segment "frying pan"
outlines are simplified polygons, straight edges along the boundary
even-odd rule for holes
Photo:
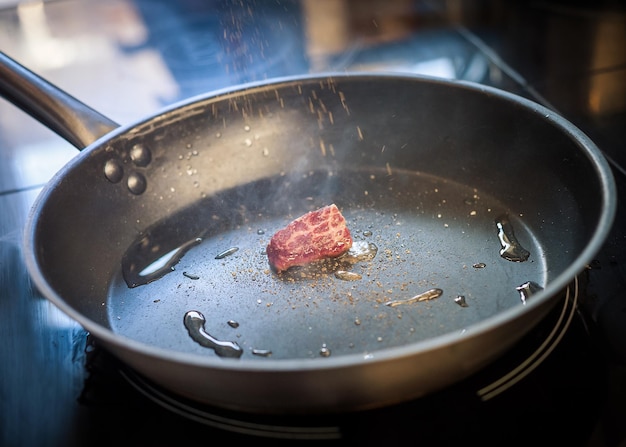
[[[25,232],[25,262],[36,286],[47,299],[80,324],[106,348],[142,377],[179,395],[214,406],[254,413],[332,413],[384,406],[419,397],[459,381],[493,361],[541,321],[599,249],[612,225],[616,204],[614,180],[602,153],[579,129],[549,109],[512,94],[477,84],[409,75],[360,73],[301,76],[244,85],[185,100],[134,124],[118,126],[2,54],[0,89],[3,95],[82,150],[43,189],[30,213]],[[301,214],[335,202],[345,217],[354,239],[353,251],[342,257],[278,273],[271,270],[264,250],[273,233]]]

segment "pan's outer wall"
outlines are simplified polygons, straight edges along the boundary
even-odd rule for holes
[[[545,109],[481,87],[411,77],[341,76],[330,78],[302,79],[194,100],[132,127],[118,129],[85,150],[53,179],[35,206],[30,225],[36,263],[29,268],[44,294],[81,324],[134,369],[167,388],[198,400],[226,407],[265,412],[330,411],[378,406],[426,394],[456,381],[481,368],[532,328],[556,302],[563,287],[573,278],[572,263],[582,268],[596,247],[588,248],[591,241],[609,230],[597,227],[611,214],[605,183],[608,170],[591,159],[583,142],[573,139]],[[558,278],[559,289],[549,288],[532,304],[467,332],[465,336],[450,336],[438,342],[408,347],[383,360],[363,359],[344,362],[327,359],[257,371],[248,363],[182,357],[128,341],[109,332],[105,309],[108,285],[127,247],[149,226],[209,195],[258,179],[317,167],[332,169],[344,166],[388,166],[430,173],[477,187],[512,205],[511,213],[524,213],[526,221],[542,235],[546,253],[557,253],[549,267],[548,280]],[[251,158],[247,152],[251,138],[262,140],[272,156]],[[113,160],[123,173],[116,183],[105,177],[105,166]],[[146,180],[146,190],[139,195],[128,191],[138,173]],[[137,145],[149,149],[149,161],[137,157]],[[194,179],[186,174],[188,157],[194,157]],[[201,155],[192,154],[200,146]]]

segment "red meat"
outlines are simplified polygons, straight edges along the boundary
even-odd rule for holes
[[[278,272],[283,271],[293,266],[302,265],[327,258],[337,257],[350,249],[353,242],[350,232],[346,225],[345,219],[335,204],[332,204],[308,213],[296,219],[274,234],[269,243],[266,250],[269,262],[273,269]]]

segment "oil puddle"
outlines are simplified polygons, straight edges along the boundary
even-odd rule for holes
[[[235,342],[219,340],[209,334],[205,329],[206,320],[202,313],[195,311],[187,311],[184,316],[184,324],[191,338],[200,345],[214,350],[216,354],[221,357],[238,358],[243,354],[242,348]]]
[[[272,351],[268,349],[261,349],[255,348],[251,350],[251,353],[256,356],[263,357],[269,357],[272,355]]]
[[[393,300],[385,302],[385,306],[394,307],[401,305],[412,304],[418,302],[427,301],[435,299],[440,297],[443,293],[442,289],[434,288],[427,291],[417,295],[411,298],[398,300]]]
[[[236,253],[239,249],[238,247],[231,247],[216,255],[215,258],[217,260],[223,259]]]
[[[464,295],[457,295],[454,300],[455,303],[462,307],[468,307],[468,305],[466,299]]]
[[[524,305],[530,297],[543,289],[541,286],[534,282],[528,281],[517,287],[516,288],[520,295],[520,299]]]
[[[354,241],[352,247],[345,253],[335,258],[329,258],[307,264],[302,266],[294,266],[280,273],[278,277],[284,280],[295,281],[306,279],[317,279],[332,274],[339,280],[348,281],[356,281],[362,279],[362,275],[348,270],[355,264],[368,261],[375,258],[379,249],[374,243],[365,241]]]
[[[354,241],[350,249],[345,253],[338,258],[339,261],[350,264],[354,264],[374,259],[376,256],[378,251],[378,247],[373,242],[361,241]]]
[[[159,245],[152,245],[150,241],[150,237],[146,236],[137,243],[131,247],[122,260],[122,273],[125,281],[128,287],[132,288],[147,284],[156,280],[173,271],[174,267],[189,250],[202,242],[202,238],[195,238],[186,242],[162,255],[159,254]],[[196,279],[187,274],[189,278]]]
[[[507,260],[514,262],[524,262],[529,258],[530,252],[523,247],[521,245],[517,240],[511,223],[507,215],[502,215],[496,219],[496,226],[498,230],[498,237],[501,245],[500,256]]]

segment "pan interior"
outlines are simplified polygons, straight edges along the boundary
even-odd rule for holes
[[[296,359],[369,353],[391,347],[404,346],[447,333],[459,331],[510,308],[523,305],[518,287],[528,282],[543,288],[548,280],[548,265],[540,238],[526,223],[523,215],[483,191],[440,177],[413,171],[359,168],[309,171],[257,180],[204,199],[146,230],[128,250],[122,265],[110,282],[107,304],[108,322],[113,332],[156,347],[204,356],[216,356],[220,353],[193,340],[183,320],[190,310],[203,314],[205,335],[229,345],[235,342],[247,359]],[[361,257],[354,255],[277,274],[270,269],[264,250],[273,233],[303,213],[335,202],[346,218],[357,249],[364,249]],[[503,258],[496,222],[505,216],[519,244],[531,254],[525,262],[514,262]],[[163,267],[165,274],[152,281],[137,272],[178,247],[180,258]],[[385,303],[410,299],[433,289],[441,289],[441,297],[391,306]],[[128,287],[129,265],[133,265],[135,279],[144,277],[147,283]],[[343,275],[337,271],[346,271],[356,275]]]

